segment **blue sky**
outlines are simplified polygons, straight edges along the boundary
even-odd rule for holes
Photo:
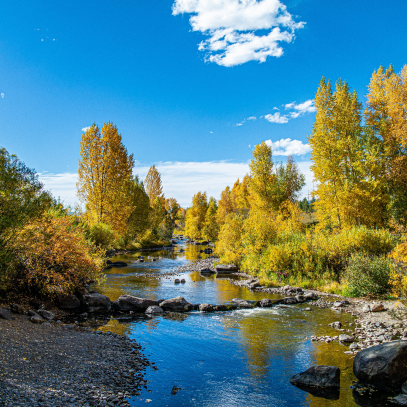
[[[293,153],[307,177],[306,193],[312,181],[306,137],[311,131],[315,115],[312,102],[321,76],[334,80],[345,79],[357,90],[363,102],[372,72],[382,64],[386,66],[392,63],[398,72],[406,62],[407,44],[405,21],[407,1],[397,0],[390,3],[375,1],[330,1],[225,0],[87,1],[24,1],[0,2],[0,144],[39,172],[46,186],[67,203],[75,201],[75,181],[82,129],[94,122],[100,125],[110,120],[117,125],[125,145],[138,161],[135,171],[143,177],[154,162],[162,173],[165,194],[178,199],[182,205],[188,206],[194,193],[203,189],[218,199],[221,189],[246,173],[253,146],[265,139],[273,145],[276,161],[285,160],[284,154]]]

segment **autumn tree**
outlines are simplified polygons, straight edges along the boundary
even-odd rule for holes
[[[133,238],[142,236],[145,231],[149,228],[150,224],[150,215],[151,211],[150,202],[149,198],[145,191],[143,182],[136,175],[129,185],[129,191],[131,212],[128,221],[128,234]]]
[[[132,170],[134,163],[133,155],[129,155],[122,143],[122,137],[118,132],[116,126],[109,122],[104,124],[100,132],[98,125],[94,124],[82,135],[78,174],[77,193],[80,199],[86,206],[86,213],[90,224],[103,223],[110,224],[117,235],[123,235],[127,229],[127,221],[131,212],[129,188],[132,178]]]
[[[208,208],[206,212],[204,225],[203,228],[203,239],[210,241],[216,241],[219,231],[219,226],[217,222],[217,209],[218,209],[216,200],[212,196],[209,201]]]
[[[207,197],[206,192],[199,192],[195,194],[192,200],[192,206],[187,210],[185,226],[185,235],[193,239],[202,239],[202,232],[208,207]]]
[[[152,165],[149,170],[145,179],[144,183],[146,192],[150,199],[152,203],[158,198],[162,198],[164,196],[162,186],[161,175],[156,168],[155,165]]]

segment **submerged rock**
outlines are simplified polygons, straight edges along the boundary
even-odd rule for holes
[[[160,307],[156,305],[152,305],[154,306],[149,306],[145,312],[147,314],[160,314],[164,312],[164,310]]]
[[[184,312],[192,310],[193,308],[192,304],[188,303],[183,297],[177,297],[162,302],[158,305],[164,310],[167,311],[180,312]]]
[[[302,386],[319,387],[334,389],[339,389],[340,385],[340,369],[334,366],[313,366],[305,371],[301,373],[295,375],[290,378],[290,383],[298,387]]]
[[[358,352],[354,360],[353,367],[353,372],[360,382],[371,387],[379,390],[392,391],[400,390],[401,386],[407,379],[407,341],[394,341],[371,347]]]

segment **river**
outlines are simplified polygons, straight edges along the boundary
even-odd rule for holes
[[[357,406],[351,387],[355,378],[352,371],[353,356],[344,354],[346,347],[336,342],[327,343],[311,342],[310,336],[335,335],[339,333],[327,325],[334,321],[341,321],[345,326],[353,320],[351,315],[314,307],[309,311],[305,311],[306,304],[281,307],[261,308],[212,313],[193,312],[186,314],[179,314],[175,317],[159,316],[128,321],[111,320],[98,329],[127,335],[137,340],[145,349],[145,354],[157,369],[148,368],[146,376],[149,385],[140,395],[132,400],[132,405],[167,406],[206,406],[214,407],[251,406],[255,407],[272,406]],[[108,296],[114,301],[121,295],[126,294],[157,300],[182,296],[190,303],[225,304],[238,297],[248,300],[259,300],[263,298],[280,298],[275,295],[253,292],[244,287],[235,286],[224,278],[204,277],[197,272],[184,273],[185,284],[174,284],[174,277],[167,277],[167,273],[201,256],[205,258],[199,251],[200,247],[180,242],[174,251],[143,252],[117,256],[112,261],[126,261],[130,266],[123,268],[113,268],[107,271],[105,281],[96,288],[99,292]],[[291,385],[288,378],[316,364],[338,366],[341,371],[341,389],[338,399],[327,399],[314,396]],[[134,263],[138,255],[145,255],[146,263]],[[162,260],[150,262],[146,256],[162,256]],[[174,386],[179,391],[171,395]],[[145,273],[153,275],[146,278]]]

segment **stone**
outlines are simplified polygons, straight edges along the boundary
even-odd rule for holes
[[[11,311],[14,313],[18,314],[22,314],[24,313],[23,309],[20,305],[16,304],[13,304],[11,307]]]
[[[149,306],[145,312],[147,314],[160,314],[164,312],[164,310],[160,307],[156,305],[152,305],[154,306]]]
[[[42,323],[45,321],[38,315],[34,315],[36,316],[31,316],[30,319],[31,322],[34,323]]]
[[[184,284],[186,283],[186,280],[185,279],[181,279],[181,283]]]
[[[306,301],[305,297],[302,295],[299,295],[295,296],[295,298],[297,303],[302,303]]]
[[[144,312],[151,306],[158,306],[158,302],[154,300],[141,298],[129,295],[121,295],[114,303],[118,308],[119,310],[123,311],[127,311]]]
[[[228,307],[226,305],[222,305],[223,304],[219,305],[215,305],[213,308],[214,311],[228,311]]]
[[[401,387],[401,390],[403,394],[407,394],[407,381],[403,383]]]
[[[297,301],[295,297],[286,297],[284,298],[280,300],[279,299],[279,303],[284,304],[296,304],[297,302]]]
[[[234,273],[239,271],[238,267],[234,265],[228,265],[220,264],[215,266],[216,272],[220,274],[229,274]]]
[[[306,300],[316,300],[318,299],[318,295],[314,293],[307,293],[303,295]]]
[[[371,309],[369,305],[365,305],[362,309],[362,312],[367,313],[371,311]]]
[[[392,400],[395,404],[400,405],[407,406],[407,395],[405,394],[400,394],[392,399]]]
[[[359,348],[359,345],[356,343],[354,342],[350,344],[349,349],[351,350],[355,350]]]
[[[251,283],[247,286],[251,289],[254,289],[258,287],[260,287],[260,283],[257,281],[252,283]]]
[[[11,313],[8,309],[2,308],[0,308],[0,318],[3,319],[8,320],[12,320],[14,319]]]
[[[333,322],[332,324],[329,324],[332,328],[337,329],[341,329],[342,325],[340,321],[335,321],[337,322]]]
[[[339,341],[341,342],[350,343],[354,341],[354,337],[346,334],[343,334],[339,335]]]
[[[209,304],[200,304],[199,307],[199,311],[204,312],[213,312],[214,310],[214,309],[213,305]]]
[[[174,282],[174,284],[179,284],[180,283],[180,279],[175,279]]]
[[[40,315],[36,312],[32,310],[30,310],[27,312],[28,316],[32,317],[35,316],[39,317]]]
[[[233,302],[239,306],[239,307],[244,308],[251,308],[255,307],[249,302],[245,300],[238,298],[234,298],[236,299],[232,299],[232,303]]]
[[[372,304],[370,308],[370,311],[373,312],[380,312],[384,310],[384,305],[381,303],[377,303],[379,304]]]
[[[91,293],[83,296],[83,303],[85,308],[87,312],[92,313],[106,313],[111,311],[111,303],[110,299],[106,296],[96,293]]]
[[[259,306],[262,307],[269,307],[274,306],[272,305],[276,302],[275,300],[267,299],[263,299],[259,302]]]
[[[333,305],[333,307],[337,308],[339,307],[343,307],[345,304],[345,302],[343,301],[335,301]]]
[[[325,388],[338,389],[340,386],[340,369],[334,366],[324,366],[321,365],[317,366],[313,366],[305,371],[301,373],[295,375],[290,378],[290,383],[296,386],[300,386],[321,387]]]
[[[183,297],[177,297],[175,298],[169,299],[162,302],[159,305],[163,310],[168,311],[179,312],[183,312],[192,310],[193,308],[192,304],[188,303]]]
[[[79,299],[75,296],[75,295],[71,294],[69,295],[59,296],[58,299],[58,303],[60,308],[63,309],[74,309],[79,308],[81,304]]]
[[[360,382],[375,389],[387,391],[398,391],[407,379],[407,341],[395,341],[382,344],[365,349],[358,352],[354,360],[353,367],[353,372]]]
[[[45,309],[40,309],[38,312],[39,315],[45,319],[49,321],[52,321],[55,317],[55,313],[51,311],[43,310]]]

